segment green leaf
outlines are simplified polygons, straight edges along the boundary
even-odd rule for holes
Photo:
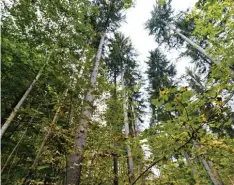
[[[152,99],[151,103],[156,106],[159,107],[164,104],[164,100],[162,98],[161,100],[157,99]]]
[[[166,0],[159,0],[158,3],[159,6],[161,6],[165,4],[166,2]]]
[[[51,167],[48,165],[41,165],[43,166],[38,166],[37,169],[40,170],[45,169]]]
[[[194,94],[194,92],[192,91],[187,91],[183,93],[182,98],[182,103],[187,103]]]
[[[171,111],[173,108],[171,103],[167,103],[165,104],[165,108],[167,111]]]

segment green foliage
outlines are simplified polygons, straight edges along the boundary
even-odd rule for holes
[[[172,64],[167,60],[165,55],[161,53],[162,52],[158,49],[153,50],[155,51],[150,51],[150,56],[147,62],[148,66],[148,70],[146,71],[149,79],[150,85],[149,89],[150,99],[152,99],[151,106],[152,112],[152,116],[151,120],[150,125],[151,126],[162,120],[167,119],[168,115],[160,108],[161,106],[164,102],[164,100],[157,100],[157,99],[162,91],[165,96],[166,99],[167,97],[167,93],[165,88],[169,87],[173,85],[172,78],[176,75],[175,66]]]
[[[232,37],[232,28],[229,29],[229,25],[232,25],[233,19],[231,18],[233,1],[226,1],[199,1],[196,8],[190,14],[174,17],[175,25],[181,29],[185,35],[190,37],[194,41],[198,43],[210,53],[212,57],[217,59],[218,64],[212,64],[206,78],[202,76],[207,69],[207,63],[210,63],[202,55],[188,46],[185,54],[191,56],[196,63],[198,68],[197,70],[187,70],[189,86],[185,87],[173,86],[163,87],[164,82],[157,78],[150,80],[151,84],[155,80],[158,84],[154,86],[160,89],[151,96],[151,102],[155,109],[164,112],[168,119],[159,119],[159,113],[155,116],[158,120],[154,126],[146,130],[143,136],[146,139],[151,150],[151,157],[153,161],[159,160],[156,167],[160,172],[160,177],[151,177],[152,181],[156,183],[191,184],[213,184],[201,160],[205,160],[212,164],[210,166],[211,172],[217,181],[222,181],[223,185],[231,182],[226,177],[231,177],[232,171],[226,159],[229,157],[232,162],[233,157],[229,156],[234,148],[230,146],[233,141],[233,135],[229,133],[233,126],[233,111],[229,102],[233,95],[233,87],[232,72],[233,60],[230,60],[234,52],[230,50],[232,45],[227,38]],[[160,45],[163,41],[169,47],[181,44],[179,40],[173,40],[169,30],[164,30],[162,22],[159,17],[167,23],[171,23],[170,17],[172,14],[169,7],[165,5],[161,5],[161,9],[157,7],[152,13],[152,17],[147,23],[150,33],[155,35],[156,40]],[[162,16],[165,12],[170,13],[166,16]],[[163,74],[163,69],[159,71]],[[195,143],[199,143],[197,147]],[[164,7],[165,11],[162,11]]]
[[[39,1],[13,0],[11,5],[4,4],[3,11],[1,43],[2,51],[2,104],[1,111],[3,124],[39,71],[45,65],[42,75],[35,85],[4,135],[2,139],[2,184],[25,184],[25,180],[29,180],[33,184],[63,184],[67,162],[67,157],[73,150],[78,121],[82,116],[82,109],[88,104],[83,100],[89,89],[93,87],[94,105],[89,107],[94,114],[88,125],[88,133],[82,167],[81,184],[100,184],[107,185],[112,184],[115,175],[113,171],[113,160],[116,155],[119,167],[118,178],[120,184],[129,184],[126,146],[131,147],[135,178],[139,175],[154,161],[158,161],[155,167],[159,173],[149,171],[142,176],[137,184],[212,184],[208,174],[201,161],[206,160],[209,164],[212,172],[217,180],[222,180],[224,184],[229,184],[234,172],[233,167],[234,160],[233,107],[229,102],[233,95],[233,14],[233,0],[217,1],[198,1],[193,11],[180,17],[173,15],[173,11],[169,1],[159,1],[152,14],[152,18],[147,22],[147,26],[159,44],[164,43],[171,48],[185,44],[165,26],[165,22],[174,25],[184,31],[184,34],[201,45],[213,57],[217,59],[218,64],[213,64],[208,67],[199,62],[208,62],[202,55],[187,46],[186,55],[190,55],[198,63],[199,71],[188,70],[186,79],[190,82],[187,86],[181,87],[176,83],[175,74],[175,66],[168,61],[160,49],[150,50],[147,73],[149,80],[150,105],[152,109],[151,127],[140,133],[138,126],[142,122],[144,103],[141,90],[142,79],[139,70],[137,54],[130,39],[119,33],[114,31],[120,24],[124,17],[123,10],[130,8],[133,0],[93,1],[86,0],[56,1],[43,0]],[[104,31],[109,33],[101,60],[95,88],[90,85],[90,72],[93,68],[93,62],[97,51],[100,38]],[[124,101],[127,105],[126,110],[130,132],[128,139],[124,134],[124,114],[123,105]],[[123,71],[125,89],[120,89],[120,78]],[[206,78],[201,75],[202,70],[209,68]],[[34,160],[39,153],[39,160],[33,168]],[[39,150],[44,140],[46,141],[40,154]]]
[[[161,5],[162,1],[158,1],[159,5],[156,5],[151,13],[151,18],[147,21],[145,25],[148,30],[149,30],[149,34],[154,36],[155,37],[155,41],[160,45],[164,43],[170,48],[180,47],[183,43],[183,40],[175,34],[172,34],[172,32],[168,26],[169,24],[173,24],[175,19],[174,12],[172,8],[171,3],[172,0],[167,0],[169,1],[163,1],[166,2],[162,4]]]

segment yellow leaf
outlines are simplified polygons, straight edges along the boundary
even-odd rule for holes
[[[186,91],[187,91],[187,87],[183,87],[180,89],[180,93],[181,91],[182,93]]]
[[[202,121],[205,122],[207,121],[205,114],[202,114],[201,117]]]
[[[169,89],[163,89],[165,90],[160,90],[160,94],[165,95],[167,95],[169,91],[167,90]]]

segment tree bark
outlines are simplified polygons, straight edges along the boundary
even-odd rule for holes
[[[114,185],[118,185],[119,184],[118,181],[118,155],[115,153],[113,156],[113,168],[114,178],[113,183]]]
[[[51,53],[50,53],[45,63],[41,68],[35,78],[30,85],[20,100],[14,108],[10,115],[5,122],[1,129],[0,136],[1,139],[6,130],[9,126],[13,120],[16,115],[18,111],[21,107],[27,97],[31,91],[35,84],[38,80],[42,74],[43,71],[49,60],[51,55],[53,52],[55,48],[55,46],[53,50]]]
[[[224,184],[219,174],[218,170],[214,168],[214,163],[212,161],[208,161],[208,166],[209,164],[210,168],[213,168],[213,173],[216,178],[217,180],[218,178],[218,184],[220,185],[224,185]]]
[[[131,149],[129,145],[127,142],[126,150],[127,150],[127,161],[128,165],[129,181],[131,185],[134,181],[134,168],[132,154]],[[123,92],[123,105],[124,119],[125,133],[125,137],[126,141],[128,142],[129,135],[129,129],[128,116],[127,109],[126,94]],[[122,88],[123,91],[125,90],[124,75],[124,69],[121,76]]]
[[[185,41],[188,43],[196,49],[205,56],[213,63],[217,63],[217,60],[216,60],[206,53],[205,50],[195,43],[190,39],[184,35],[177,29],[175,28],[171,25],[162,20],[161,21],[172,30],[178,35]]]
[[[61,107],[61,105],[59,105],[59,107],[57,109],[53,119],[51,123],[50,127],[43,140],[38,151],[37,152],[36,156],[32,165],[25,179],[25,183],[23,184],[27,185],[31,183],[30,182],[31,179],[36,166],[37,166],[38,162],[43,151],[45,145],[51,133],[52,129],[52,128],[57,121],[57,119],[58,119]]]
[[[117,146],[118,148],[117,142],[118,141],[114,140],[114,144],[115,148],[113,158],[113,173],[114,177],[113,182],[114,185],[118,185],[119,184],[118,179],[118,157]],[[117,101],[117,74],[115,70],[114,72],[114,96],[113,94],[115,101]],[[115,108],[118,112],[116,104],[114,108],[114,110]]]
[[[92,94],[96,81],[99,66],[103,47],[105,38],[105,34],[104,32],[99,43],[99,45],[95,60],[94,66],[92,72],[90,81],[91,87],[88,91],[85,97],[85,103],[87,104],[84,108],[81,114],[82,115],[79,121],[78,126],[76,130],[76,132],[73,149],[73,153],[68,156],[67,163],[66,175],[64,183],[66,185],[80,185],[81,170],[83,158],[83,154],[85,149],[86,141],[87,134],[88,124],[91,119],[92,113],[92,106],[94,98]]]
[[[195,171],[192,164],[188,153],[186,152],[181,153],[184,155],[188,165],[190,167],[191,171],[191,175],[196,181],[195,176]]]
[[[131,105],[133,119],[132,124],[133,135],[134,137],[138,136],[137,120],[137,117],[135,115],[135,111],[133,105]]]
[[[184,35],[177,29],[175,28],[171,25],[166,23],[165,21],[161,20],[162,22],[172,30],[178,35],[185,41],[195,48],[196,49],[201,53],[212,62],[209,64],[214,63],[218,64],[217,63],[219,62],[217,61],[219,60],[215,59],[205,52],[205,50],[201,47],[195,43],[190,39]],[[232,76],[232,79],[234,79],[234,73],[233,69],[229,68],[230,72]]]
[[[27,131],[33,120],[36,114],[37,113],[35,113],[30,120],[27,127],[21,136],[16,145],[8,157],[2,169],[1,168],[1,173],[2,173],[8,164],[12,156],[20,144],[24,137],[27,132]],[[41,105],[42,104],[40,104],[37,109],[37,111],[38,111]]]
[[[200,157],[201,160],[203,165],[207,172],[209,176],[211,181],[212,181],[214,185],[219,185],[219,184],[214,177],[210,168],[206,160],[202,157]]]
[[[12,156],[18,147],[26,133],[28,129],[28,127],[27,127],[21,136],[16,145],[8,157],[4,165],[1,170],[1,173],[4,171],[10,160]]]
[[[210,179],[214,185],[221,185],[215,178],[210,167],[207,162],[204,158],[205,157],[201,156],[199,157],[206,171],[209,176]],[[199,148],[200,147],[198,143],[194,140],[193,139],[193,144],[195,148]]]
[[[172,27],[170,24],[166,24],[166,22],[162,20],[163,23],[165,24],[171,29],[184,40],[191,45],[206,57],[213,63],[216,63],[217,65],[218,61],[217,59],[215,59],[206,53],[205,50],[195,43],[190,39],[184,35],[177,29]],[[234,79],[234,73],[233,69],[229,68],[230,72],[232,76],[232,79]]]

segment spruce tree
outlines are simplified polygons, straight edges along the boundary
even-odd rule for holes
[[[167,60],[165,55],[161,53],[162,52],[158,49],[153,50],[155,51],[150,51],[150,54],[149,59],[146,63],[148,64],[148,68],[147,72],[150,85],[149,87],[150,97],[150,102],[159,97],[160,93],[160,91],[162,91],[166,88],[171,88],[169,87],[173,86],[173,82],[172,78],[174,77],[176,73],[175,66],[172,64]],[[169,115],[163,111],[164,110],[160,107],[156,107],[155,105],[151,104],[152,114],[150,125],[151,126],[152,126],[163,120],[165,120],[169,119]]]

